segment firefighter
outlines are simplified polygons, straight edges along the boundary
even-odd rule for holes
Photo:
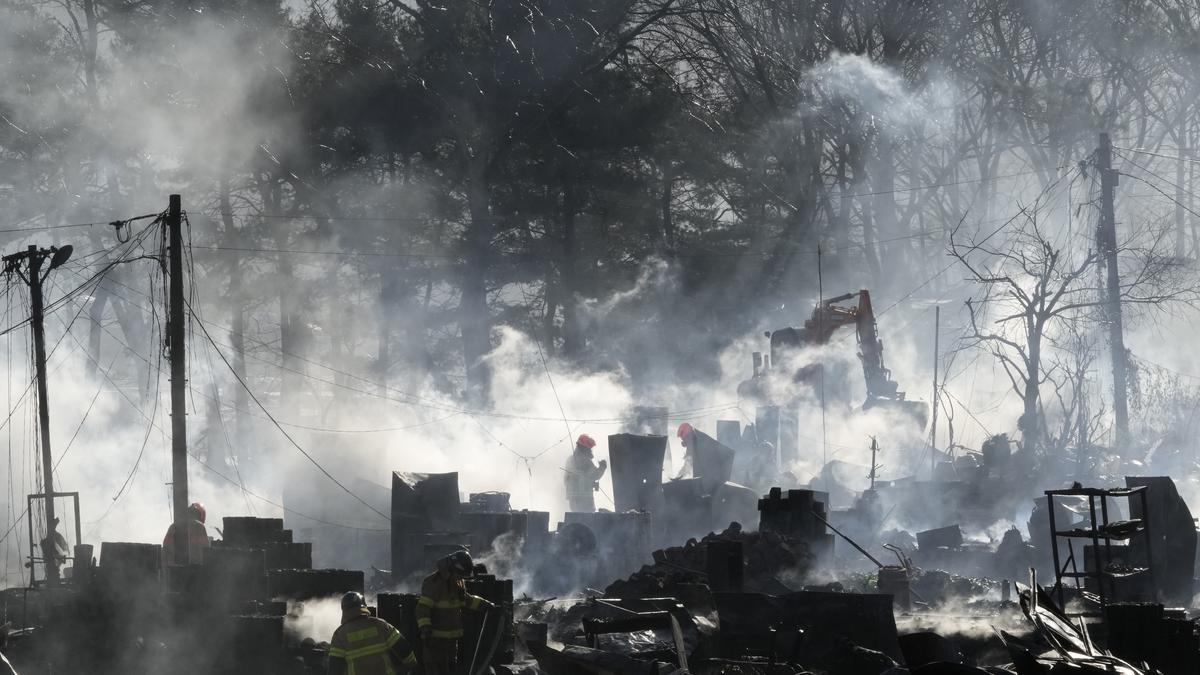
[[[459,640],[464,636],[462,614],[463,609],[491,611],[496,606],[484,599],[466,592],[464,580],[473,572],[473,562],[468,552],[459,550],[438,561],[436,571],[423,580],[416,612],[418,628],[420,632],[425,675],[455,675]]]
[[[344,594],[341,601],[342,616],[340,625],[335,631],[330,642],[327,675],[394,675],[398,673],[411,671],[418,663],[410,645],[398,630],[384,620],[371,616],[363,594],[351,591]]]
[[[683,464],[680,471],[675,479],[682,479],[693,473],[694,469],[694,452],[693,441],[694,428],[690,423],[684,422],[679,425],[677,435],[685,449],[685,454]]]
[[[578,437],[576,445],[565,469],[564,481],[569,512],[595,512],[594,491],[599,489],[598,481],[606,471],[607,463],[603,458],[598,464],[594,464],[592,450],[596,444],[595,440],[585,433]]]
[[[195,502],[188,506],[187,536],[189,560],[190,564],[202,564],[204,551],[209,548],[210,544],[205,525],[206,511],[203,503]],[[177,534],[177,523],[172,523],[164,537],[163,546],[163,558],[166,565],[175,565],[175,545]]]
[[[54,570],[61,570],[68,560],[69,550],[68,542],[62,534],[57,530],[60,521],[56,516],[50,523],[46,537],[40,543],[43,554],[44,563],[48,568],[52,565]]]

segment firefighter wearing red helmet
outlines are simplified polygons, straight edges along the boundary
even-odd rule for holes
[[[181,523],[171,523],[163,542],[163,557],[165,565],[186,564],[199,564],[203,562],[204,551],[209,548],[210,544],[205,525],[206,515],[206,509],[202,503],[196,502],[188,506],[188,521],[185,522],[189,561],[175,561],[176,536],[179,536],[177,527]]]
[[[578,438],[573,452],[565,468],[564,480],[569,512],[592,512],[596,510],[593,492],[599,489],[598,482],[607,469],[607,462],[601,458],[598,464],[593,463],[593,449],[597,442],[588,435],[583,433]]]
[[[694,449],[692,439],[695,430],[691,424],[687,422],[683,422],[678,426],[677,435],[685,449],[684,463],[675,479],[681,479],[687,477],[693,473],[694,465]]]

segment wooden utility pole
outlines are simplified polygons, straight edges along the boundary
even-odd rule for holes
[[[182,212],[180,195],[170,195],[166,223],[168,230],[168,262],[169,284],[168,343],[171,375],[172,461],[172,489],[174,525],[175,529],[173,558],[176,564],[189,564],[190,519],[188,513],[189,500],[187,467],[186,408],[186,369],[184,292],[182,239]]]
[[[1115,224],[1114,193],[1119,181],[1117,171],[1112,168],[1112,147],[1108,133],[1100,133],[1097,154],[1097,168],[1100,174],[1101,188],[1101,209],[1097,238],[1106,265],[1106,313],[1108,322],[1114,393],[1113,399],[1116,425],[1116,448],[1122,453],[1129,438],[1129,428],[1127,394],[1127,370],[1126,353],[1123,338],[1123,326]]]
[[[55,492],[53,474],[48,396],[44,326],[43,282],[51,270],[65,262],[71,255],[72,247],[41,249],[31,244],[26,251],[3,257],[5,273],[16,273],[30,286],[31,312],[30,321],[34,349],[35,377],[37,385],[42,463],[43,485],[47,536],[43,543],[42,557],[47,583],[53,584],[59,581],[58,563],[52,535],[56,530]],[[42,272],[43,262],[50,258],[49,268]],[[27,273],[22,271],[22,262],[27,262]],[[51,543],[50,550],[46,550],[45,543]]]
[[[869,478],[870,480],[870,489],[874,491],[877,474],[877,456],[879,449],[876,437],[872,436],[870,448],[871,452],[871,462]]]
[[[44,313],[41,266],[43,258],[35,245],[30,245],[27,252],[29,269],[28,281],[31,291],[31,327],[33,335],[35,368],[38,392],[39,420],[42,450],[43,489],[45,496],[45,512],[48,535],[56,520],[54,497],[53,464],[51,448],[44,327]],[[54,551],[41,550],[47,583],[56,583],[60,575]]]
[[[932,409],[932,416],[930,436],[931,471],[930,480],[934,480],[936,473],[936,436],[938,413],[938,404],[939,400],[938,393],[939,357],[940,345],[940,305],[935,305],[935,326],[933,364]]]

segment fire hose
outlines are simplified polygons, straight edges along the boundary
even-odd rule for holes
[[[488,618],[493,614],[489,608],[483,614],[479,634],[476,640],[475,647],[468,675],[482,675],[488,668],[499,646],[504,631],[501,626],[497,626],[490,644],[483,659],[479,660],[480,650],[488,624]]]

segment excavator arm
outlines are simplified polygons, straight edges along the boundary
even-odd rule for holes
[[[884,364],[882,339],[878,337],[878,330],[868,290],[860,290],[856,326],[860,357],[863,367],[869,399],[889,399],[904,400],[904,393],[898,391],[898,383],[891,379],[891,372]]]
[[[898,391],[898,384],[891,379],[891,374],[884,364],[883,353],[883,342],[879,337],[869,291],[861,290],[820,301],[802,330],[787,328],[771,332],[771,360],[778,364],[784,349],[828,344],[839,328],[854,325],[856,330],[859,353],[863,368],[869,399],[903,399],[905,393]],[[858,305],[848,306],[841,304],[858,297]]]
[[[760,356],[756,353],[753,377],[738,386],[739,395],[769,398],[766,378],[775,376],[771,372],[782,373],[771,368],[782,366],[784,352],[792,349],[828,344],[838,329],[853,325],[856,331],[858,352],[862,365],[867,391],[867,399],[863,407],[889,406],[900,409],[924,426],[928,417],[927,404],[917,401],[906,401],[904,392],[900,391],[884,361],[884,345],[879,333],[869,291],[864,289],[820,301],[802,328],[789,327],[770,332],[770,360],[760,364]],[[797,382],[812,382],[821,369],[821,364],[812,364],[786,376]],[[852,305],[844,304],[856,298],[858,303]]]

